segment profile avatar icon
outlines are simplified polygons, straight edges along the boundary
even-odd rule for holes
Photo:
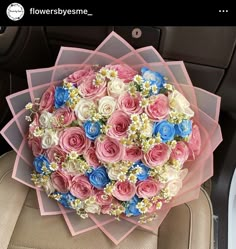
[[[7,8],[6,15],[7,13],[8,18],[14,21],[18,21],[18,20],[22,19],[23,15],[24,17],[24,11],[25,13],[23,6],[21,4],[17,3],[11,3]]]

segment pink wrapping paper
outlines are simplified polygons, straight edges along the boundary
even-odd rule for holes
[[[137,227],[153,231],[157,230],[161,223],[172,207],[192,200],[198,197],[201,184],[213,175],[213,152],[222,140],[221,130],[218,122],[220,107],[220,97],[204,90],[193,86],[183,62],[181,61],[165,62],[158,52],[152,47],[146,47],[135,50],[123,39],[115,33],[113,31],[98,47],[95,51],[77,48],[62,47],[56,60],[55,66],[48,68],[27,70],[28,89],[13,94],[7,97],[7,101],[13,116],[12,120],[1,130],[1,134],[11,146],[17,154],[14,166],[12,177],[16,180],[36,190],[41,215],[53,215],[62,214],[72,235],[77,235],[84,232],[99,228],[116,244],[120,242]],[[182,188],[176,197],[162,207],[156,220],[145,224],[139,224],[137,218],[122,217],[120,221],[108,215],[89,215],[88,219],[82,219],[72,210],[68,210],[57,204],[57,202],[48,198],[42,189],[36,188],[31,181],[31,178],[33,157],[27,143],[28,122],[24,119],[28,111],[24,109],[25,105],[41,95],[51,85],[57,85],[70,74],[86,65],[97,64],[103,65],[125,63],[138,70],[145,65],[154,71],[157,71],[168,77],[168,82],[174,85],[176,89],[182,93],[187,99],[191,103],[191,107],[195,112],[194,122],[199,125],[202,141],[201,154],[193,161],[186,162],[185,164],[190,171],[184,180]]]

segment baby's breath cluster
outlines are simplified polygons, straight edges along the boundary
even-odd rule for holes
[[[110,81],[117,78],[118,76],[118,72],[115,70],[104,67],[102,67],[97,73],[95,78],[93,82],[93,83],[95,86],[99,86],[105,82]]]

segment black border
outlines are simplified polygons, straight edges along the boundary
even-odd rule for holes
[[[25,1],[21,0],[11,1],[7,0],[0,4],[0,24],[4,26],[15,26],[28,25],[32,26],[41,25],[64,25],[62,26],[70,25],[74,26],[79,25],[127,25],[176,26],[231,26],[236,25],[236,9],[226,2],[219,4],[201,3],[198,1],[189,1],[185,3],[179,0],[173,3],[170,1],[156,1],[155,4],[151,2],[140,1],[135,3],[134,1],[130,2],[112,1],[106,2],[102,0],[94,2],[90,1],[57,2],[53,3],[49,1],[45,2],[39,1]],[[92,16],[82,15],[68,15],[64,16],[60,15],[30,15],[30,8],[41,9],[87,9],[89,13],[93,14]],[[8,18],[6,14],[6,10],[9,4],[14,2],[18,2],[24,7],[25,11],[24,17],[18,21],[13,21]]]

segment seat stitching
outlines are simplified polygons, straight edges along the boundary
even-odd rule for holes
[[[37,247],[33,247],[18,245],[10,243],[9,246],[15,248],[29,249],[44,249],[42,248],[37,248],[39,247],[35,248]]]
[[[19,217],[21,216],[25,202],[29,194],[29,190],[28,188],[28,193],[25,195],[24,202],[22,205],[21,209],[17,218],[15,225],[16,227]],[[10,240],[8,246],[11,245],[11,241],[10,243],[13,233],[14,233],[14,229],[13,232],[12,232]],[[40,249],[38,248],[29,248],[32,249]]]
[[[212,210],[213,210],[211,205],[209,204],[211,203],[210,200],[209,196],[207,194],[206,190],[201,187],[201,191],[205,196],[207,200],[208,205],[211,211],[212,214]],[[213,221],[211,217],[210,222],[210,240],[209,249],[212,249],[212,240],[213,228],[212,223]],[[190,230],[191,228],[191,238],[192,236],[192,210],[190,206],[186,203],[184,204],[189,208],[191,216],[191,225]],[[189,236],[189,249],[191,249],[191,243],[192,241]]]
[[[31,205],[25,204],[24,203],[24,207],[31,208],[32,209],[39,210],[39,208],[30,206]]]
[[[0,159],[7,155],[8,154],[12,152],[12,150],[7,152],[6,152],[0,156]]]
[[[188,249],[191,249],[192,241],[191,237],[192,239],[192,217],[193,217],[191,208],[190,207],[186,202],[185,205],[189,210],[190,217],[189,222],[189,226],[188,241]]]
[[[1,177],[0,180],[0,184],[1,184],[3,180],[6,176],[7,175],[12,172],[12,169],[7,170]]]
[[[211,249],[213,244],[212,242],[213,234],[213,228],[214,230],[213,223],[213,216],[210,220],[210,234],[211,238],[210,241],[210,245],[209,249]],[[211,201],[205,189],[202,189],[202,191],[204,194],[208,202],[207,202],[211,211],[211,213],[213,213],[213,209],[211,203]]]

